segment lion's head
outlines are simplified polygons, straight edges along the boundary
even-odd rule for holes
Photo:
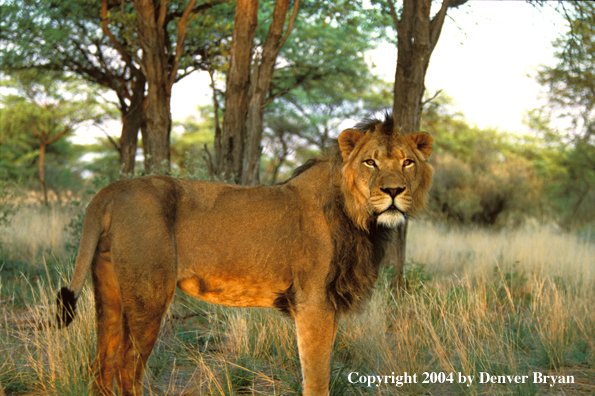
[[[404,221],[408,215],[414,215],[425,206],[428,191],[432,181],[432,168],[427,162],[432,151],[433,139],[426,133],[420,132],[407,136],[400,135],[394,128],[392,119],[388,116],[385,121],[374,120],[360,126],[356,129],[347,129],[340,134],[338,141],[343,160],[341,171],[341,188],[346,199],[345,208],[349,216],[360,229],[368,230],[370,224],[376,223],[392,229]]]

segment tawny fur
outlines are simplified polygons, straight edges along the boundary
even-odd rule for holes
[[[157,338],[162,318],[173,296],[176,286],[186,293],[212,303],[240,307],[275,307],[291,315],[295,319],[304,384],[303,395],[327,395],[330,376],[330,358],[339,316],[359,308],[373,288],[384,252],[394,226],[422,209],[431,183],[432,171],[427,161],[432,149],[432,139],[424,132],[404,137],[395,132],[390,118],[383,122],[373,121],[366,124],[364,130],[346,130],[339,136],[338,146],[326,156],[299,168],[291,179],[277,186],[242,187],[226,184],[175,179],[163,176],[152,176],[113,183],[99,192],[87,209],[80,246],[72,281],[59,295],[59,323],[67,326],[74,315],[76,302],[88,273],[92,273],[96,307],[98,335],[97,354],[93,365],[95,395],[112,395],[114,380],[122,395],[141,395],[144,368]]]

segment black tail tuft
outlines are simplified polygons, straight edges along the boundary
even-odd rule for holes
[[[63,328],[69,325],[73,320],[75,316],[77,298],[75,296],[74,292],[65,287],[62,287],[58,294],[57,299],[57,312],[56,316],[57,324],[58,328]]]

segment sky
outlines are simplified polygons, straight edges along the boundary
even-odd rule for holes
[[[445,21],[439,41],[432,55],[426,78],[427,92],[434,92],[440,89],[454,100],[457,110],[461,111],[469,122],[482,128],[491,127],[522,134],[529,131],[522,121],[526,111],[540,106],[544,101],[540,86],[535,82],[534,75],[539,65],[554,65],[552,41],[565,32],[565,20],[550,7],[536,8],[524,1],[470,1],[457,9],[451,9]],[[196,106],[210,103],[211,97],[208,73],[203,72],[192,74],[173,86],[171,107],[173,121],[180,121],[196,112]],[[382,44],[379,48],[368,53],[371,62],[376,65],[374,72],[393,83],[396,65],[397,48],[392,44]],[[119,125],[113,133],[117,136],[119,132]]]
[[[544,103],[541,87],[536,82],[534,78],[538,66],[544,64],[554,65],[552,41],[560,36],[565,30],[564,19],[550,8],[538,9],[523,1],[471,1],[456,9],[450,10],[437,45],[431,57],[425,81],[427,92],[433,93],[440,89],[447,95],[453,98],[457,108],[464,114],[468,121],[482,128],[493,127],[503,130],[520,133],[529,132],[522,122],[524,113]],[[396,50],[387,45],[371,54],[380,75],[388,81],[394,81]]]

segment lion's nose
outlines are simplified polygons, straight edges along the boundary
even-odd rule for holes
[[[391,198],[394,198],[402,193],[405,189],[406,188],[402,187],[400,188],[381,188],[381,191],[391,196]]]

